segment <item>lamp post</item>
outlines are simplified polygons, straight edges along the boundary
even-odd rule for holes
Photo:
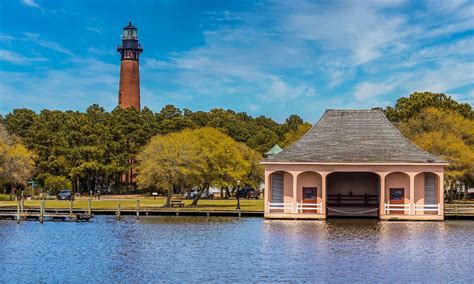
[[[236,194],[237,204],[236,209],[238,210],[242,209],[240,207],[240,180],[238,180],[237,183],[237,190]]]

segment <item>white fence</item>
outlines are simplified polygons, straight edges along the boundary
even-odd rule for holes
[[[300,213],[305,213],[305,211],[316,211],[317,214],[321,214],[322,210],[322,204],[320,203],[297,203],[297,212]]]
[[[419,213],[423,214],[426,212],[435,212],[439,215],[441,215],[441,208],[440,204],[431,205],[419,204],[396,204],[384,203],[385,214],[395,214],[399,213],[400,214],[419,215]]]
[[[441,215],[441,208],[440,204],[426,205],[419,205],[415,204],[414,207],[415,214],[416,216],[417,212],[423,212],[421,213],[428,212],[435,212],[439,215]]]
[[[293,206],[293,204],[291,203],[275,203],[269,202],[268,205],[268,209],[270,213],[273,210],[292,210]]]
[[[316,211],[317,214],[321,214],[322,210],[322,204],[320,203],[295,203],[297,204],[291,203],[275,203],[269,202],[268,205],[268,210],[271,214],[271,212],[277,210],[281,213],[315,213],[313,212],[307,212],[310,211]]]

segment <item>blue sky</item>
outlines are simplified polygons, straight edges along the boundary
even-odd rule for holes
[[[396,99],[416,91],[444,92],[463,102],[474,104],[474,2],[458,0],[442,1],[371,1],[227,1],[221,0],[167,1],[17,0],[0,1],[0,113],[6,114],[15,108],[84,110],[90,104],[97,103],[110,110],[116,106],[117,100],[120,58],[116,51],[122,27],[130,20],[139,28],[139,37],[144,49],[140,63],[142,104],[158,112],[166,103],[193,110],[207,110],[218,107],[247,112],[252,115],[266,115],[280,121],[294,112],[310,122],[315,122],[326,108],[357,108],[393,105]]]

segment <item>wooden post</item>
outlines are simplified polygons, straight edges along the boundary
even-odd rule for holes
[[[20,223],[20,202],[18,202],[17,205],[17,217],[16,215],[17,219],[17,223]]]
[[[442,173],[441,172],[438,176],[438,187],[439,193],[438,191],[439,207],[440,210],[439,210],[438,214],[443,216],[444,214],[444,174]]]
[[[140,211],[140,200],[137,199],[137,203],[136,214],[136,218],[139,219]]]
[[[121,204],[119,201],[117,211],[117,220],[120,220],[121,218]]]
[[[45,200],[43,199],[40,204],[40,223],[43,223],[44,222],[44,218],[45,204]]]
[[[415,207],[415,196],[414,198],[415,192],[415,178],[416,174],[413,174],[413,173],[409,175],[410,179],[410,200],[409,211],[409,215],[414,215],[416,214]]]
[[[297,193],[297,175],[299,174],[292,173],[292,212],[290,212],[294,214],[298,213],[297,206],[298,206]]]
[[[70,199],[70,205],[69,212],[71,216],[73,212],[73,201],[74,200]]]
[[[92,203],[91,205],[92,201],[90,197],[88,200],[88,215],[91,215],[91,211]]]
[[[265,172],[265,177],[264,190],[263,195],[264,193],[264,212],[265,214],[270,212],[268,208],[268,204],[270,201],[269,197],[270,195],[270,190],[271,186],[270,185],[270,181],[271,173],[267,172]]]
[[[322,197],[321,208],[322,214],[326,216],[327,214],[327,195],[326,180],[328,173],[318,173],[320,174],[322,178],[321,182],[322,192]]]
[[[379,217],[386,214],[385,209],[385,181],[386,173],[381,173],[380,175],[379,173],[380,179],[380,192]]]

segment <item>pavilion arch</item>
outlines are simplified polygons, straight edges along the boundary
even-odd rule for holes
[[[297,201],[302,203],[303,199],[303,189],[306,188],[317,188],[316,203],[321,203],[322,201],[322,176],[318,172],[310,171],[300,172],[296,177],[297,179]]]
[[[440,193],[442,186],[440,182],[442,179],[438,173],[426,171],[427,172],[421,172],[415,175],[414,179],[415,195],[414,202],[418,205],[435,205],[440,203],[440,196],[442,196]]]
[[[407,173],[403,172],[391,172],[385,176],[385,195],[384,193],[385,199],[385,203],[389,202],[390,198],[390,189],[404,189],[404,204],[409,204],[410,202],[410,177]]]
[[[336,171],[327,175],[327,200],[328,216],[337,216],[342,211],[348,212],[353,211],[353,212],[371,210],[370,214],[377,216],[377,210],[379,207],[380,185],[380,175],[372,171]],[[335,207],[341,207],[338,209]]]
[[[293,200],[293,174],[289,172],[285,171],[275,171],[270,173],[268,178],[269,182],[269,197],[268,201],[275,203],[291,203]]]

